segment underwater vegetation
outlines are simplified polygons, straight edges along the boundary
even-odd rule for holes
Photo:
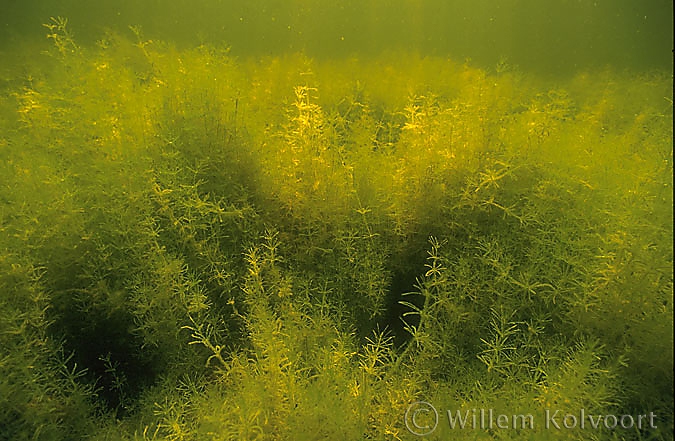
[[[673,237],[672,76],[666,72],[620,72],[608,68],[553,81],[535,78],[504,65],[493,73],[441,58],[396,53],[373,58],[315,61],[300,54],[240,59],[213,45],[182,50],[147,38],[135,26],[128,35],[107,34],[91,48],[74,39],[64,18],[46,24],[49,43],[7,54],[0,89],[0,440],[404,440],[421,439],[588,440],[669,440],[673,432]],[[501,415],[533,414],[532,425],[480,424],[481,410]],[[452,427],[448,414],[478,415],[478,427]],[[438,414],[411,411],[418,402],[432,403]]]

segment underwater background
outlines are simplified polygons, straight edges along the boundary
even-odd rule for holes
[[[0,440],[673,440],[673,3],[665,0],[356,1],[274,0],[23,1],[3,0],[0,12]]]
[[[672,63],[673,31],[672,2],[667,0],[564,0],[548,1],[526,0],[451,0],[337,0],[332,2],[317,0],[165,0],[84,2],[80,0],[4,0],[0,26],[0,47],[8,48],[19,41],[43,37],[36,30],[50,16],[58,15],[70,18],[71,28],[83,43],[97,41],[105,30],[126,31],[129,25],[141,25],[148,36],[185,47],[206,43],[229,46],[236,55],[274,55],[301,51],[314,58],[329,58],[353,55],[373,56],[386,51],[406,50],[463,61],[468,58],[477,66],[491,69],[503,58],[529,72],[572,74],[581,69],[608,65],[639,70],[655,68],[670,70]]]

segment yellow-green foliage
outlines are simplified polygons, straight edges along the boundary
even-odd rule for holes
[[[406,409],[418,399],[434,403],[441,414],[440,426],[426,439],[673,439],[672,94],[670,76],[660,73],[582,72],[572,78],[545,81],[500,65],[495,74],[444,59],[399,53],[371,58],[315,61],[299,54],[238,60],[214,46],[180,49],[147,38],[134,26],[127,35],[105,35],[93,48],[75,41],[64,18],[45,24],[52,46],[35,49],[29,60],[8,56],[0,115],[0,439],[271,440],[416,440],[405,426]],[[656,413],[658,428],[638,430],[450,429],[444,410],[479,409],[542,415],[546,409],[616,415]]]

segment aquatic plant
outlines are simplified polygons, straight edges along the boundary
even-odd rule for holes
[[[550,84],[511,69],[495,74],[444,59],[406,54],[340,62],[310,59],[302,55],[234,59],[227,50],[206,45],[183,50],[145,36],[137,26],[127,35],[106,34],[94,48],[75,41],[64,18],[46,24],[51,45],[27,67],[12,67],[18,79],[0,101],[0,176],[0,439],[26,439],[416,439],[405,417],[411,403],[427,400],[441,410],[490,408],[504,413],[586,410],[595,414],[658,414],[658,428],[551,431],[544,428],[454,430],[443,419],[428,439],[673,439],[672,104],[662,98],[673,94],[668,75],[591,72]]]

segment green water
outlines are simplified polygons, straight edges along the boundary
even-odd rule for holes
[[[673,202],[672,3],[663,1],[285,1],[153,1],[141,2],[4,2],[0,23],[0,440],[486,440],[672,440],[673,434]]]
[[[569,73],[579,69],[610,64],[617,67],[638,69],[653,68],[670,69],[672,62],[673,34],[673,4],[667,0],[636,1],[632,0],[507,0],[503,1],[477,0],[434,1],[428,0],[342,0],[329,2],[316,0],[269,1],[185,0],[103,1],[90,4],[75,0],[57,2],[32,0],[24,2],[6,2],[0,22],[0,44],[4,46],[39,35],[41,25],[49,16],[67,16],[75,33],[87,41],[98,39],[105,28],[123,32],[130,25],[141,25],[149,37],[189,46],[203,42],[229,45],[236,55],[278,54],[303,50],[310,56],[327,58],[357,54],[369,56],[386,51],[405,49],[461,60],[467,58],[489,69],[503,58],[529,71]]]

